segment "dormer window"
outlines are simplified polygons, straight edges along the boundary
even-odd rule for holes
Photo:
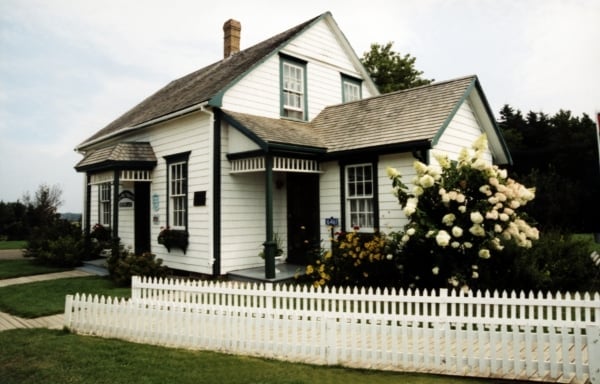
[[[282,55],[280,65],[281,89],[281,116],[299,120],[307,120],[306,105],[306,63],[299,60]]]
[[[361,85],[362,81],[358,79],[342,74],[342,102],[349,102],[362,99],[361,89]]]

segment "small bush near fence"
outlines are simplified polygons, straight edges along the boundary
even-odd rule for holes
[[[162,259],[157,259],[154,254],[147,252],[140,255],[135,255],[120,245],[119,252],[109,257],[107,263],[110,276],[115,283],[120,286],[128,286],[131,282],[132,276],[163,277],[167,276],[168,268],[162,265]]]

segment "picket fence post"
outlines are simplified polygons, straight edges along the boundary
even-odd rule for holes
[[[66,295],[65,302],[64,323],[65,328],[70,328],[72,320],[72,316],[73,310],[72,311],[73,303],[73,295]]]
[[[589,377],[591,384],[600,384],[600,326],[588,325],[586,327],[587,344],[588,350]]]

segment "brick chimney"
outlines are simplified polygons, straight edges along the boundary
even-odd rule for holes
[[[239,21],[232,19],[227,20],[223,25],[224,35],[224,58],[226,58],[240,51],[240,47],[241,29],[241,25]]]

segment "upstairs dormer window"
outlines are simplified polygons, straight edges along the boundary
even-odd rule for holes
[[[342,74],[342,102],[349,102],[362,99],[361,88],[361,80]]]
[[[299,120],[307,120],[306,105],[306,63],[302,61],[286,56],[281,56],[280,68],[281,86],[281,116]]]

